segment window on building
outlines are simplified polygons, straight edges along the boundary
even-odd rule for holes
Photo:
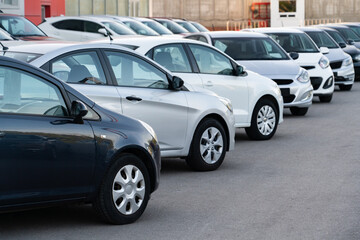
[[[296,12],[296,0],[279,0],[279,11],[280,13],[285,12]]]

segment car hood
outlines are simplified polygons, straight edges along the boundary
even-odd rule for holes
[[[331,62],[341,61],[347,58],[347,56],[341,48],[336,48],[332,49],[329,49],[329,52],[330,53],[323,55],[327,57],[330,61]]]
[[[299,66],[295,61],[291,60],[275,60],[271,61],[267,60],[257,60],[255,61],[235,61],[239,64],[246,67],[246,69],[250,70],[257,73],[270,78],[274,78],[276,76],[280,78],[284,78],[291,77],[298,74],[300,70]]]
[[[347,45],[346,47],[342,49],[342,50],[348,54],[351,54],[349,55],[354,56],[360,54],[360,50],[354,46],[352,45]]]
[[[318,52],[316,53],[299,53],[299,58],[295,60],[300,66],[315,65],[319,63],[319,61],[323,55],[323,54]]]

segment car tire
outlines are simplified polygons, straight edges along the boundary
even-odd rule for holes
[[[327,103],[331,102],[333,94],[332,96],[332,94],[330,95],[319,96],[319,98],[320,102]]]
[[[297,116],[305,116],[308,111],[308,108],[301,108],[295,107],[291,107],[290,110],[292,114],[292,115]]]
[[[342,91],[350,91],[351,90],[353,85],[339,85],[339,89]]]
[[[144,164],[136,155],[130,154],[123,154],[113,163],[105,176],[101,185],[97,196],[93,204],[94,208],[103,219],[108,222],[114,224],[128,224],[137,220],[143,213],[147,205],[150,194],[150,180],[148,170]]]
[[[255,140],[268,140],[272,138],[275,133],[277,129],[278,121],[278,111],[275,106],[274,102],[268,99],[260,99],[255,107],[252,115],[251,126],[245,129],[247,135],[250,139]]]
[[[187,164],[192,168],[197,171],[211,171],[215,170],[220,167],[225,157],[228,145],[227,138],[225,131],[223,127],[220,122],[214,119],[210,118],[206,118],[200,122],[194,134],[189,154],[186,158]]]

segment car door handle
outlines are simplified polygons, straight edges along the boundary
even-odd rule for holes
[[[126,99],[130,101],[142,101],[142,99],[138,97],[134,96],[127,96]]]
[[[206,86],[210,87],[214,85],[213,84],[212,81],[207,81],[205,85]]]

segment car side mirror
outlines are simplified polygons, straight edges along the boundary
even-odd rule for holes
[[[329,49],[326,47],[320,47],[320,52],[323,54],[328,54],[329,53]]]
[[[98,33],[99,33],[105,36],[106,38],[109,34],[108,31],[104,28],[100,28],[99,30],[98,28]]]
[[[299,54],[296,52],[290,52],[289,54],[292,59],[295,60],[299,58]]]
[[[346,47],[346,43],[342,42],[341,41],[338,45],[342,48],[345,48]]]
[[[237,65],[235,71],[235,76],[239,76],[243,74],[244,74],[245,70],[246,70],[245,67],[241,66],[242,65]]]
[[[184,85],[184,81],[179,77],[175,76],[174,75],[171,81],[171,85],[172,89],[176,90],[180,90],[180,88]]]
[[[349,45],[354,45],[355,43],[355,41],[351,39],[349,39],[348,42]]]
[[[79,101],[76,101],[76,100],[72,102],[71,107],[71,114],[74,118],[75,116],[74,123],[84,124],[83,123],[83,118],[88,112],[87,108],[85,104]]]

